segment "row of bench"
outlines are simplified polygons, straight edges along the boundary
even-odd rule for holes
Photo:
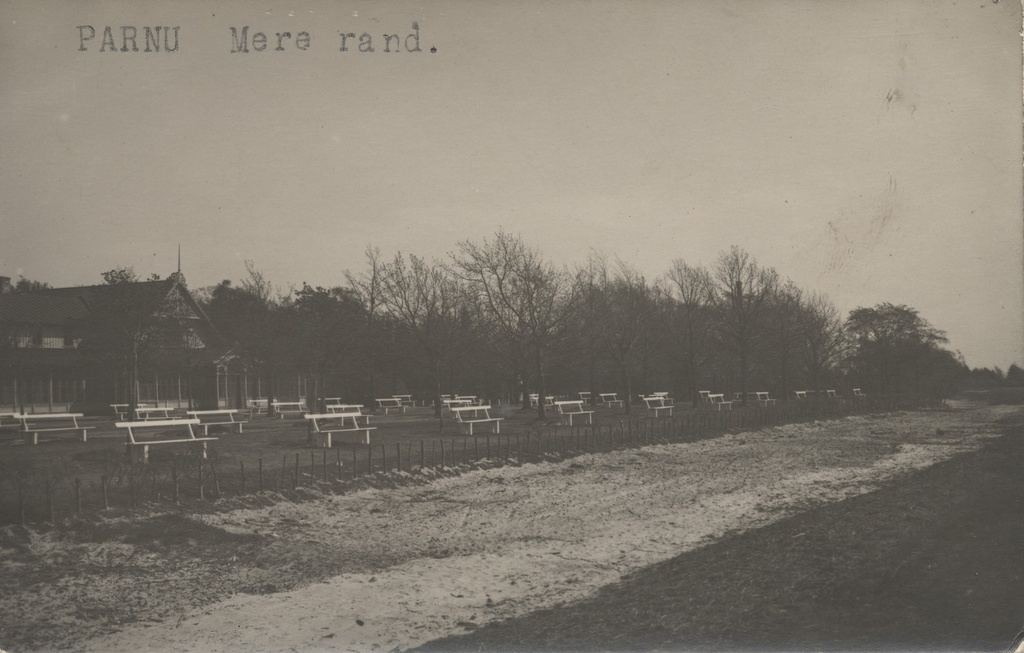
[[[150,446],[177,443],[199,443],[202,447],[202,456],[206,457],[206,442],[218,439],[209,435],[209,426],[227,426],[241,433],[247,420],[239,419],[239,411],[235,409],[186,411],[187,419],[148,419],[116,422],[116,427],[126,429],[128,454],[140,463],[148,460]],[[364,443],[369,444],[371,431],[377,428],[369,425],[370,415],[362,414],[360,405],[334,403],[328,406],[329,413],[302,413],[307,422],[309,441],[318,436],[321,447],[331,447],[334,434],[359,433]],[[81,413],[26,414],[0,413],[0,427],[5,419],[12,419],[24,433],[31,434],[33,445],[38,444],[39,433],[73,432],[80,435],[81,441],[86,442],[88,431],[94,427],[78,424]],[[492,425],[494,433],[500,433],[500,423],[504,418],[490,416],[491,405],[476,403],[476,397],[465,396],[451,399],[446,405],[457,421],[472,436],[476,425]],[[585,399],[575,400],[552,401],[564,423],[572,427],[575,418],[586,419],[586,424],[592,424],[594,411],[585,409]],[[673,403],[665,392],[641,397],[647,410],[655,416],[672,415]],[[136,435],[149,429],[172,428],[186,428],[188,435],[160,440],[141,440]],[[700,390],[701,401],[717,410],[731,410],[733,402],[725,400],[723,395]],[[755,392],[748,395],[748,399],[763,406],[775,405],[767,392]],[[280,402],[282,409],[299,408],[302,402]],[[197,437],[194,427],[201,427],[203,437]],[[806,398],[806,391],[797,391],[797,398]],[[853,396],[866,397],[856,388]],[[834,391],[828,391],[826,397],[836,397]]]

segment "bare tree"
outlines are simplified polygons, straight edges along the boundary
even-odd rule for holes
[[[381,261],[379,248],[367,246],[365,252],[367,271],[357,275],[346,270],[345,274],[348,284],[356,293],[364,307],[366,326],[365,334],[368,381],[368,397],[371,401],[376,395],[378,368],[380,360],[382,324],[379,324],[383,308],[383,281],[384,265]]]
[[[793,376],[795,363],[805,331],[801,328],[804,311],[802,291],[790,280],[778,283],[771,294],[766,313],[766,350],[769,357],[774,379],[780,387],[782,397],[788,397]]]
[[[765,311],[778,283],[778,275],[773,269],[760,267],[754,258],[737,246],[733,246],[729,251],[721,254],[712,269],[712,276],[716,283],[717,307],[719,315],[719,322],[724,338],[736,355],[743,405],[746,405],[749,377],[754,356],[763,337],[763,322]]]
[[[407,262],[402,254],[398,253],[392,263],[382,265],[380,271],[381,301],[396,321],[411,333],[428,358],[434,377],[435,414],[440,418],[442,405],[441,396],[442,372],[450,358],[461,328],[460,312],[463,306],[463,292],[457,280],[442,265],[429,263],[411,254]]]
[[[825,295],[818,293],[812,293],[804,304],[802,326],[803,359],[809,376],[812,388],[817,391],[821,390],[821,384],[825,375],[842,361],[847,351],[848,342],[839,312]]]
[[[626,412],[631,413],[633,391],[632,372],[637,344],[648,332],[657,307],[652,289],[643,275],[619,260],[614,272],[610,272],[606,260],[596,259],[592,267],[596,272],[598,307],[595,318],[600,340],[604,349],[617,369],[626,397]]]
[[[694,407],[698,407],[701,371],[714,356],[714,283],[708,271],[702,267],[689,265],[680,259],[675,259],[668,274],[668,279],[674,291],[675,301],[674,309],[670,315],[670,335],[679,347],[687,375],[690,399]]]
[[[551,349],[561,338],[572,317],[580,292],[576,277],[563,268],[544,260],[539,250],[527,246],[520,238],[499,230],[492,241],[486,239],[479,245],[465,241],[459,243],[459,255],[453,255],[454,271],[467,282],[476,300],[485,305],[493,327],[512,343],[518,343],[531,357],[538,397],[538,418],[545,417],[544,397],[546,393],[546,364]]]

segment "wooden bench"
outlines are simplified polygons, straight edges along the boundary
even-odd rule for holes
[[[243,424],[247,423],[247,420],[236,419],[236,415],[240,412],[236,409],[223,409],[219,410],[186,411],[187,415],[200,420],[199,426],[203,426],[203,435],[207,437],[209,426],[228,426],[233,427],[237,426],[237,431],[240,435],[243,431]],[[220,420],[218,421],[204,421],[206,420]]]
[[[567,401],[556,401],[555,403],[563,422],[567,422],[568,427],[573,425],[573,417],[582,415],[586,416],[587,424],[592,424],[593,415],[594,411],[583,410],[584,400],[569,400]]]
[[[131,422],[117,422],[115,427],[127,429],[126,451],[129,459],[139,463],[147,463],[149,459],[149,448],[153,446],[170,444],[189,443],[196,444],[200,446],[203,459],[207,457],[207,442],[219,439],[215,437],[197,438],[192,427],[200,424],[200,420],[195,418],[187,419],[137,421]],[[179,437],[150,440],[140,439],[144,436],[151,436],[155,434],[144,432],[153,429],[166,429],[171,428],[180,433],[184,427],[188,435],[183,434]]]
[[[721,411],[724,410],[732,410],[733,402],[724,400],[724,394],[709,394],[709,406],[711,410]]]
[[[504,418],[489,416],[490,405],[476,405],[474,406],[453,406],[451,410],[460,426],[464,426],[468,427],[468,434],[473,436],[473,428],[475,424],[484,423],[493,423],[494,427],[494,433],[500,433],[500,422]]]
[[[270,404],[276,414],[283,420],[286,414],[291,414],[302,415],[306,413],[305,401],[291,401],[287,402],[283,401],[275,401]]]
[[[617,398],[617,393],[599,393],[599,403],[609,407],[622,407],[624,401]]]
[[[136,421],[155,420],[164,420],[175,419],[170,413],[175,409],[164,407],[147,407],[144,406],[135,408],[136,417]]]
[[[360,425],[358,421],[360,417],[368,419],[368,417],[357,412],[335,412],[319,414],[306,414],[308,433],[308,439],[311,443],[315,434],[320,437],[320,446],[327,448],[332,447],[332,435],[336,433],[363,433],[362,443],[370,445],[370,431],[377,429],[366,425]]]
[[[667,412],[668,416],[672,416],[672,413],[674,406],[666,403],[666,397],[658,395],[656,396],[648,396],[643,398],[646,408],[649,413],[653,413],[655,417],[659,417],[663,412]]]
[[[77,419],[84,416],[80,413],[36,413],[31,414],[12,414],[12,416],[20,422],[20,432],[32,434],[32,445],[38,444],[38,437],[40,433],[63,433],[70,432],[79,433],[81,442],[87,442],[87,431],[94,427],[78,425]]]
[[[399,398],[391,397],[387,398],[380,398],[376,399],[379,408],[383,408],[386,416],[389,412],[389,409],[395,409],[400,410],[404,415],[406,407]]]

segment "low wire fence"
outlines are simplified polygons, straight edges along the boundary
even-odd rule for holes
[[[51,523],[65,517],[95,515],[101,511],[152,510],[174,506],[178,509],[207,510],[214,507],[211,501],[229,499],[256,504],[301,499],[371,486],[399,485],[480,468],[558,460],[589,453],[597,453],[661,443],[683,443],[718,437],[722,434],[847,416],[941,407],[942,400],[917,396],[883,396],[855,399],[828,399],[793,401],[769,407],[750,407],[733,411],[694,410],[671,417],[626,416],[620,419],[596,419],[592,425],[540,425],[507,434],[414,438],[385,443],[310,448],[300,453],[228,455],[211,446],[207,459],[195,450],[160,451],[152,455],[149,464],[131,463],[125,455],[109,449],[102,453],[104,474],[84,478],[73,464],[64,461],[30,469],[15,469],[4,465],[0,479],[0,524]]]

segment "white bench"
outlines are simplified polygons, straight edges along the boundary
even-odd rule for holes
[[[233,427],[237,425],[237,431],[240,435],[243,431],[243,424],[247,423],[247,420],[235,419],[238,413],[238,409],[222,409],[219,410],[186,411],[187,415],[200,420],[199,426],[203,426],[203,436],[208,435],[208,427],[221,425]],[[204,421],[206,420],[220,420],[218,421]]]
[[[762,407],[774,406],[776,402],[776,399],[770,397],[768,392],[756,392],[752,393],[749,393],[753,395],[752,400]]]
[[[143,421],[152,419],[159,420],[164,420],[175,419],[171,414],[173,409],[165,407],[148,407],[142,406],[135,409],[137,421]]]
[[[586,424],[592,424],[593,415],[594,411],[588,411],[583,409],[584,400],[570,400],[566,401],[556,401],[555,404],[562,418],[568,418],[561,421],[567,421],[568,426],[573,426],[573,416],[585,415],[587,420]]]
[[[271,403],[271,406],[276,414],[277,413],[282,420],[286,414],[294,414],[301,415],[306,413],[305,401],[286,402],[284,401],[276,401]]]
[[[473,436],[473,428],[474,424],[485,423],[493,423],[494,427],[494,433],[500,433],[500,422],[504,418],[496,417],[491,417],[489,413],[490,405],[478,405],[474,406],[453,406],[451,410],[459,424],[468,427],[468,434]]]
[[[80,426],[76,420],[84,415],[80,413],[44,413],[36,414],[12,414],[13,418],[19,420],[22,432],[32,434],[32,445],[38,444],[38,437],[40,433],[51,433],[72,432],[79,433],[82,442],[87,442],[87,431],[94,427]]]
[[[867,396],[866,394],[862,393],[860,388],[854,388],[852,392],[854,397],[862,398]]]
[[[799,400],[805,400],[809,397],[807,397],[807,392],[809,391],[793,391],[794,395],[794,399]]]
[[[655,417],[659,417],[663,412],[667,412],[668,416],[672,416],[672,413],[674,406],[666,403],[666,397],[659,395],[655,396],[651,396],[643,397],[643,400],[649,413],[653,413]]]
[[[531,394],[529,395],[531,407],[538,407],[539,401],[539,394]],[[545,396],[544,400],[545,406],[555,406],[555,396]]]
[[[458,399],[451,398],[443,400],[445,407],[449,409],[449,410],[455,407],[467,407],[472,405],[473,401],[469,399]]]
[[[337,403],[325,405],[325,407],[328,413],[351,413],[353,412],[362,414],[362,408],[365,407],[361,404],[346,404]],[[370,415],[363,415],[366,419],[368,423]]]
[[[591,393],[588,391],[582,391],[578,393],[578,394],[581,401],[590,406],[591,402]]]
[[[830,390],[826,390],[826,398],[831,399],[838,398],[837,392],[834,389]]]
[[[402,395],[392,395],[393,398],[400,400],[401,403],[407,406],[415,406],[415,403],[412,398],[412,395],[406,394]]]
[[[268,411],[268,399],[265,398],[261,399],[249,399],[249,406],[250,416],[260,414],[266,414]]]
[[[617,407],[622,407],[624,401],[617,398],[617,393],[599,393],[600,403],[610,407],[614,406]]]
[[[0,428],[7,427],[20,427],[21,423],[19,419],[20,413],[6,412],[4,413],[0,413]],[[5,420],[9,420],[6,424]]]
[[[187,419],[137,421],[131,422],[117,422],[115,427],[127,429],[127,434],[126,450],[129,458],[140,463],[147,463],[149,458],[149,447],[159,445],[185,443],[192,443],[200,445],[203,459],[207,457],[207,442],[219,439],[215,437],[197,438],[192,427],[200,424],[200,420],[195,418]],[[184,428],[188,435],[183,434],[179,437],[151,440],[140,439],[144,436],[152,436],[152,433],[144,433],[148,430],[172,428],[179,432]]]
[[[662,397],[664,401],[664,404],[669,406],[674,405],[674,400],[668,396],[669,392],[653,392],[651,396]]]
[[[709,394],[709,406],[711,410],[721,411],[724,410],[732,410],[733,402],[724,400],[724,394]]]
[[[365,433],[361,440],[365,444],[370,444],[370,431],[377,429],[366,425],[360,425],[358,421],[360,417],[369,419],[357,411],[355,412],[335,412],[319,414],[306,414],[305,419],[307,420],[309,440],[312,441],[313,435],[317,434],[320,439],[320,445],[325,448],[330,448],[332,444],[332,434],[337,433]]]
[[[392,397],[382,398],[375,399],[379,407],[384,409],[386,416],[389,412],[389,409],[395,409],[400,410],[404,415],[406,407],[399,398]]]
[[[115,417],[120,420],[124,420],[127,415],[128,415],[130,404],[126,403],[109,404],[113,410]],[[150,407],[150,403],[141,402],[136,403],[136,408],[143,408]]]

